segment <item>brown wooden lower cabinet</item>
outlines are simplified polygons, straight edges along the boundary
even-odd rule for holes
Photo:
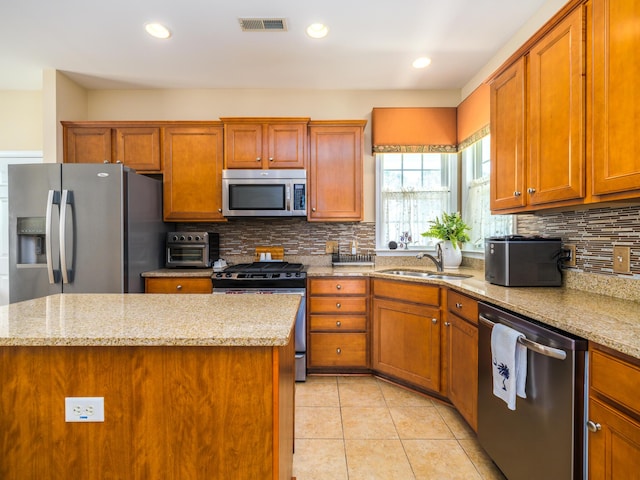
[[[436,392],[441,391],[441,314],[439,306],[439,287],[406,282],[374,279],[373,284],[374,296],[372,304],[372,370],[407,383]],[[411,293],[413,301],[417,299],[437,304],[417,303],[405,301],[407,291]]]
[[[198,277],[145,277],[145,293],[162,293],[166,294],[175,293],[179,294],[194,293],[199,293],[208,294],[212,293],[212,283],[211,278],[207,277],[200,278]]]
[[[4,480],[70,479],[267,479],[291,480],[294,431],[294,344],[281,347],[210,347],[206,346],[110,347],[0,347],[0,477]],[[65,423],[65,397],[104,396],[105,421],[101,423]]]
[[[610,480],[640,478],[640,361],[591,343],[590,348],[590,374],[589,419],[588,426],[590,431],[588,440],[589,448],[588,458],[589,478],[593,480],[605,479]]]

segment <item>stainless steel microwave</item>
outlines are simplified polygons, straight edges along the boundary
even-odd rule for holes
[[[223,198],[223,216],[228,217],[263,217],[286,216],[307,216],[306,201],[307,188],[306,177],[306,170],[301,169],[275,170],[262,170],[238,169],[236,170],[223,170],[222,184]]]

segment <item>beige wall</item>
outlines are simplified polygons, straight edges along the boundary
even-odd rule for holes
[[[42,91],[0,91],[0,150],[24,150],[39,151],[43,149],[43,141],[42,128],[43,122]]]

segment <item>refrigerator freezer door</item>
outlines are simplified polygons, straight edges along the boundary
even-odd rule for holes
[[[10,299],[11,303],[61,292],[59,265],[58,234],[59,206],[56,202],[49,204],[49,200],[59,202],[59,193],[61,189],[61,164],[27,164],[8,166],[9,183],[9,255]],[[51,275],[47,267],[48,262],[51,266]],[[50,283],[50,275],[54,279],[54,283]]]
[[[64,293],[124,293],[124,204],[125,178],[123,166],[114,164],[62,164],[62,187],[66,201],[60,208],[65,210],[65,214],[60,217],[65,219],[64,234],[60,235],[60,248],[67,263],[60,266],[66,278],[63,288]]]

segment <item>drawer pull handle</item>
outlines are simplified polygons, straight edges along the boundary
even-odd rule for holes
[[[455,304],[456,308],[457,308],[461,309],[463,305],[461,303],[457,303]]]
[[[341,284],[337,284],[336,287],[337,290],[341,290],[342,287]]]
[[[527,192],[530,194],[532,194],[536,192],[536,189],[534,188],[528,188]]]
[[[341,304],[340,303],[336,303],[336,308],[339,308],[337,309],[341,308]]]
[[[446,322],[444,323],[445,327],[449,327],[451,325],[450,322]]]
[[[336,325],[337,327],[341,327],[341,321],[336,321]]]
[[[182,285],[177,285],[176,288],[177,290],[181,290],[182,289]]]
[[[257,162],[261,162],[262,158],[261,160],[261,157],[257,157],[256,160]]]
[[[432,322],[433,324],[437,324],[438,320],[437,318],[432,318]]]
[[[514,191],[514,196],[517,197],[521,196],[521,192],[519,191]]]
[[[589,431],[595,433],[601,430],[601,425],[598,423],[597,423],[590,420],[587,423],[587,427]]]
[[[341,353],[341,348],[338,347],[336,350],[336,352],[339,356]]]

